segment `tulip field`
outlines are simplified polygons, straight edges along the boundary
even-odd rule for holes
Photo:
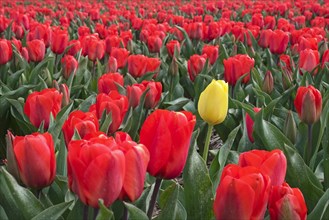
[[[166,0],[123,0],[0,0],[0,220],[42,219],[95,220],[113,219],[200,220],[329,220],[329,0]]]

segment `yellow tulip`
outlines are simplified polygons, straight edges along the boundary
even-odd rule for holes
[[[227,114],[228,108],[228,85],[225,81],[221,80],[212,80],[212,81],[201,94],[199,99],[198,106],[198,111],[202,119],[211,125],[214,125],[222,123],[225,119]]]

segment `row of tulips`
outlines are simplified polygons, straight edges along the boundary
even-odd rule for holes
[[[325,219],[328,212],[329,187],[328,110],[328,70],[329,54],[327,37],[329,1],[302,1],[287,2],[275,1],[136,1],[68,2],[62,1],[24,2],[4,0],[0,5],[0,97],[0,130],[0,219],[41,219],[48,218],[83,219],[152,219],[264,219],[267,215],[272,219]]]

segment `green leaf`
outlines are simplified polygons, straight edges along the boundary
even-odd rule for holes
[[[101,131],[107,134],[108,132],[108,130],[112,122],[112,112],[111,112],[107,114],[106,114],[105,118],[102,123],[100,128],[100,132]],[[104,113],[106,113],[105,110]]]
[[[64,202],[50,207],[46,209],[33,218],[31,219],[34,220],[45,220],[43,219],[51,220],[55,220],[61,217],[62,214],[70,207],[73,202],[74,201],[69,201],[71,202]]]
[[[205,220],[212,219],[213,215],[212,211],[213,201],[212,182],[211,182],[207,167],[204,161],[201,157],[196,150],[196,141],[197,135],[195,131],[191,140],[191,144],[187,161],[184,169],[183,176],[184,183],[185,207],[187,212],[187,216],[191,219],[201,219]]]
[[[328,189],[321,198],[313,210],[308,216],[307,219],[310,220],[326,220],[329,215],[329,189]]]
[[[48,130],[48,132],[52,134],[54,142],[56,143],[56,139],[57,140],[59,136],[63,125],[69,114],[71,109],[72,109],[73,105],[73,103],[72,103],[62,108],[62,110],[57,114],[56,118],[55,123],[51,124]]]
[[[0,168],[0,204],[5,211],[9,219],[30,219],[37,215],[45,209],[38,199],[34,196],[32,192],[25,188],[19,185],[15,179],[7,172],[5,168]]]
[[[0,219],[3,220],[8,220],[7,214],[6,213],[2,206],[0,206]]]
[[[163,206],[160,214],[158,218],[158,220],[177,219],[178,215],[177,216],[178,206],[179,199],[178,201],[179,191],[179,186],[176,184],[178,183],[174,183],[166,189],[162,194],[160,198],[160,205],[162,204]]]
[[[211,179],[213,184],[213,192],[215,192],[219,183],[221,174],[224,167],[225,167],[227,159],[235,139],[239,130],[240,130],[240,126],[238,126],[229,134],[228,138],[222,147],[221,147],[211,165],[209,170]]]
[[[311,170],[305,163],[301,156],[297,152],[288,138],[276,127],[270,123],[262,119],[263,114],[261,110],[255,117],[256,119],[254,125],[254,135],[256,143],[260,146],[264,146],[268,150],[281,149],[284,153],[287,159],[287,168],[286,181],[293,187],[298,187],[302,191],[306,201],[309,211],[313,210],[318,200],[319,200],[323,193],[321,184]]]
[[[84,205],[78,198],[78,201],[77,199],[73,208],[70,212],[67,218],[67,220],[72,220],[83,219],[83,213]]]
[[[52,57],[48,56],[39,63],[38,63],[36,67],[34,68],[33,69],[30,74],[29,80],[30,84],[37,84],[39,78],[38,77],[40,73],[42,68],[46,66],[50,60],[54,59],[54,57]]]
[[[129,215],[129,219],[134,220],[148,220],[148,218],[146,214],[147,213],[145,213],[141,210],[135,206],[129,203],[124,202],[125,207],[128,209]]]
[[[96,220],[109,220],[113,218],[113,212],[106,207],[104,205],[102,200],[99,200],[99,207],[100,205],[98,216],[97,214]]]

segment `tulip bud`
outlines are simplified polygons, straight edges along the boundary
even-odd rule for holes
[[[295,107],[300,119],[305,123],[308,124],[312,124],[319,120],[322,110],[322,97],[320,91],[316,89],[312,86],[307,86],[309,87],[300,87],[298,88],[296,97],[294,101],[294,103]]]
[[[252,142],[253,144],[254,140],[253,135],[252,136],[253,132],[253,128],[254,122],[253,120],[247,112],[246,114],[246,126],[248,137],[251,143]],[[262,109],[260,108],[255,107],[254,109],[253,107],[254,112],[256,113],[260,111]]]
[[[174,75],[178,74],[178,67],[177,60],[174,56],[172,60],[172,61],[169,67],[169,74]]]
[[[130,53],[133,54],[134,52],[134,44],[133,40],[129,40],[127,44],[127,48]]]
[[[117,71],[118,67],[117,61],[116,58],[115,58],[111,56],[110,55],[108,62],[108,72],[113,73],[115,73]]]
[[[63,107],[67,106],[70,102],[70,92],[68,86],[66,84],[62,84],[59,86],[59,90],[62,95],[63,93],[62,100],[62,107]]]
[[[293,115],[291,111],[289,111],[285,120],[284,127],[284,133],[292,143],[295,143],[296,141],[297,130],[295,121]]]
[[[273,90],[274,86],[273,76],[272,75],[271,71],[267,71],[264,78],[262,88],[262,90],[268,94],[271,94]]]
[[[228,108],[228,85],[225,81],[221,80],[212,80],[212,81],[201,94],[199,99],[198,106],[198,111],[202,119],[208,123],[212,125],[214,125],[222,123],[225,119],[227,114]]]

